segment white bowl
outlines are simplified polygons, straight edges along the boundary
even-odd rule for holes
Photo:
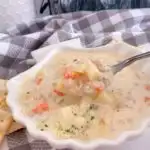
[[[98,50],[98,51],[102,50],[109,51],[117,51],[118,54],[119,52],[122,56],[129,57],[142,52],[142,50],[124,43],[122,42],[113,42],[109,44],[108,45],[96,48],[77,48],[77,49],[69,47],[60,47],[57,49],[51,50],[47,57],[39,63],[30,69],[24,72],[9,80],[7,85],[8,91],[8,93],[7,102],[12,111],[15,120],[19,122],[25,126],[30,134],[36,138],[39,139],[43,139],[47,141],[51,145],[59,149],[63,148],[67,148],[85,150],[93,150],[93,149],[102,147],[107,146],[114,146],[118,145],[128,139],[137,137],[137,136],[141,135],[148,125],[150,121],[150,117],[149,119],[143,121],[139,126],[139,127],[134,130],[130,131],[126,131],[120,134],[120,136],[115,139],[111,140],[105,139],[99,139],[87,142],[84,142],[80,140],[70,139],[65,139],[59,140],[54,137],[50,133],[42,132],[38,129],[36,127],[35,123],[29,117],[24,115],[21,111],[21,107],[18,103],[19,96],[19,92],[21,88],[21,83],[26,76],[30,76],[34,77],[39,69],[43,67],[43,65],[50,61],[53,56],[57,53],[62,50],[73,49],[71,50],[85,51]],[[142,60],[135,64],[135,67],[146,70],[149,75],[150,75],[150,71],[146,68],[149,68],[150,66],[148,59],[144,59],[146,60]]]

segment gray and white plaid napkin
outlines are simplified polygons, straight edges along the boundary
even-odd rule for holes
[[[101,40],[110,37],[119,37],[126,42],[135,46],[142,46],[149,45],[150,41],[150,9],[136,9],[134,10],[114,10],[95,12],[78,12],[53,16],[49,16],[44,18],[35,20],[29,24],[18,24],[14,29],[9,29],[3,37],[0,33],[0,78],[8,79],[25,70],[30,67],[25,64],[19,64],[19,62],[27,59],[31,57],[31,51],[51,44],[55,44],[66,40],[73,39],[79,37],[84,47],[100,46],[102,44]],[[7,149],[10,150],[48,150],[52,149],[50,145],[43,141],[34,140],[29,136],[25,130],[22,130],[17,132],[13,133],[7,137],[6,141]]]

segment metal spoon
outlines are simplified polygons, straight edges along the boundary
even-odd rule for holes
[[[116,74],[126,67],[130,65],[136,61],[142,59],[150,57],[150,51],[140,54],[136,55],[125,60],[115,65],[111,66],[111,70],[115,76],[115,74]],[[36,61],[33,59],[30,59],[20,62],[20,64],[25,63],[28,65],[32,66],[36,64]]]
[[[139,60],[150,57],[150,51],[144,53],[137,55],[136,55],[125,60],[115,65],[111,66],[111,70],[115,76],[115,74],[116,74],[126,67],[130,65],[138,60]]]

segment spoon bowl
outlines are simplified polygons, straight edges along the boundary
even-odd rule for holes
[[[122,70],[126,67],[130,65],[139,60],[150,57],[150,51],[140,54],[134,56],[124,60],[119,63],[112,66],[111,67],[111,71],[112,71],[114,75],[121,71]]]

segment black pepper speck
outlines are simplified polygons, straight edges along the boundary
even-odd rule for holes
[[[75,113],[72,115],[77,116],[77,114]]]
[[[73,61],[75,62],[79,60],[75,59]]]
[[[91,120],[95,119],[95,117],[93,116],[91,116]]]
[[[71,125],[72,128],[75,128],[75,125]]]
[[[79,129],[74,125],[70,126],[75,129]]]
[[[48,125],[46,124],[43,126],[48,127]]]
[[[96,104],[91,104],[89,108],[90,110],[95,109],[93,110],[98,109],[98,106],[94,105]]]
[[[70,130],[68,129],[64,130],[67,132],[70,132]]]

